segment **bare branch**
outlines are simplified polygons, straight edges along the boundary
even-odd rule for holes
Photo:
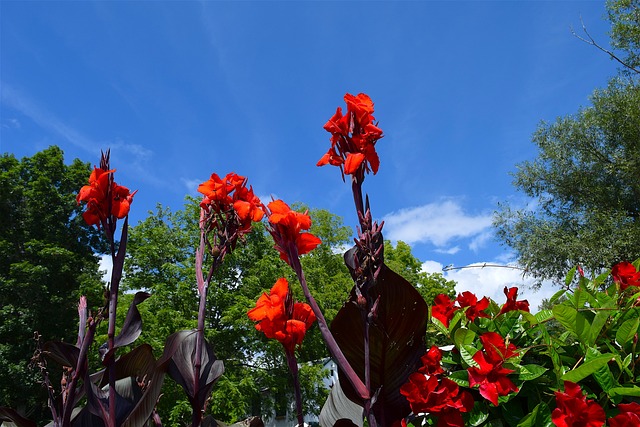
[[[590,45],[595,47],[608,55],[622,65],[627,68],[639,74],[640,74],[640,70],[632,66],[624,61],[618,57],[611,51],[605,48],[598,44],[595,40],[589,33],[581,16],[580,19],[583,31],[586,34],[587,38],[585,38],[579,35],[574,31],[573,27],[570,28],[573,35],[580,40]]]

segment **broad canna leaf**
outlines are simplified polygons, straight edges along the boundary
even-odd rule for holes
[[[215,381],[224,373],[223,361],[217,360],[210,344],[204,339],[201,355],[201,368],[197,390],[194,386],[195,380],[195,359],[197,330],[183,330],[175,333],[167,338],[164,353],[161,359],[161,363],[167,363],[167,371],[171,378],[182,386],[190,402],[199,404],[198,408],[203,408]]]
[[[48,341],[43,346],[43,351],[45,356],[64,367],[71,367],[75,369],[77,365],[80,349],[74,345],[60,341]]]
[[[122,328],[119,334],[114,339],[114,347],[112,350],[113,353],[118,348],[132,344],[140,335],[142,331],[142,320],[137,305],[141,303],[151,296],[149,293],[143,292],[137,292],[129,308]],[[110,355],[107,349],[108,349],[107,343],[104,343],[99,349],[102,360],[107,360]]]
[[[143,344],[121,357],[115,362],[116,382],[116,425],[123,427],[141,427],[145,425],[151,415],[161,391],[166,367],[157,364],[152,352],[152,348],[147,344]],[[108,368],[93,375],[85,383],[85,391],[87,395],[87,405],[74,421],[74,426],[80,427],[98,425],[107,417],[109,404],[108,381]]]
[[[18,427],[35,427],[38,425],[36,423],[24,417],[17,412],[13,409],[5,407],[0,407],[0,425],[14,425]]]
[[[417,368],[420,358],[425,352],[424,339],[428,317],[428,307],[420,295],[410,283],[384,265],[382,265],[376,282],[370,290],[373,301],[380,297],[377,316],[369,334],[370,350],[371,394],[378,393],[372,409],[381,425],[388,425],[408,415],[410,411],[409,404],[399,392],[400,388]],[[345,304],[333,320],[331,330],[337,342],[351,365],[363,381],[365,368],[364,351],[364,325],[362,313],[355,302],[355,292],[352,291],[350,301]],[[339,370],[340,381],[347,397],[359,405],[364,406],[343,371]]]
[[[363,408],[356,404],[346,397],[339,381],[331,388],[330,393],[322,408],[319,418],[319,424],[324,427],[327,426],[336,426],[336,424],[347,426],[349,425],[359,427],[363,427]]]

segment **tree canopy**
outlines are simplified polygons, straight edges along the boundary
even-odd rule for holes
[[[35,349],[34,331],[38,332],[44,341],[59,338],[74,340],[77,332],[77,305],[80,294],[88,295],[96,307],[103,303],[102,287],[95,253],[105,248],[97,233],[84,225],[75,198],[79,188],[85,183],[91,171],[90,166],[76,159],[69,165],[65,164],[62,151],[56,147],[51,147],[34,155],[19,160],[9,153],[0,156],[0,406],[10,406],[25,412],[32,411],[30,418],[41,421],[51,415],[46,412],[46,398],[38,372],[27,367]]]

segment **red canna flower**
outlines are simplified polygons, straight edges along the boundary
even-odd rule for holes
[[[593,400],[588,400],[583,394],[579,385],[569,381],[564,381],[565,392],[555,391],[557,407],[553,410],[551,415],[552,421],[556,427],[602,427],[605,423],[605,413],[602,407],[598,403]]]
[[[447,295],[443,294],[439,294],[434,300],[434,304],[431,311],[432,311],[431,316],[439,320],[445,327],[448,327],[451,320],[454,316],[456,310],[453,302]]]
[[[474,402],[470,393],[466,391],[461,391],[456,383],[447,378],[439,378],[436,376],[426,376],[420,372],[416,372],[411,375],[406,383],[401,386],[400,392],[408,401],[414,413],[427,412],[438,417],[437,427],[443,427],[447,426],[456,427],[464,427],[464,422],[461,413],[468,412],[473,408]]]
[[[505,360],[518,355],[516,348],[513,344],[506,344],[503,338],[498,334],[494,332],[487,332],[479,337],[483,345],[483,350],[476,352],[472,359],[477,362],[479,367],[468,367],[469,385],[472,387],[479,384],[479,391],[482,396],[497,406],[499,396],[505,396],[512,392],[517,392],[518,388],[507,376],[515,371],[502,367]]]
[[[227,174],[224,178],[220,178],[216,173],[211,174],[210,179],[199,185],[198,191],[204,195],[203,199],[200,205],[211,223],[211,228],[227,228],[230,236],[237,232],[240,236],[250,231],[252,222],[259,222],[264,217],[264,207],[261,201],[254,193],[252,187],[246,188],[247,179],[232,172]],[[224,224],[219,224],[219,219],[216,215],[223,217]]]
[[[128,188],[119,185],[114,182],[113,177],[115,169],[107,170],[108,164],[104,168],[95,167],[89,178],[89,185],[83,186],[80,190],[76,198],[78,204],[82,201],[86,202],[86,210],[83,214],[83,218],[88,225],[106,225],[108,218],[122,219],[128,215],[133,198],[137,191],[131,193]],[[108,162],[108,155],[102,157],[107,164]]]
[[[296,246],[298,255],[302,255],[307,253],[316,248],[322,242],[319,238],[310,233],[301,231],[310,229],[312,223],[310,217],[307,212],[301,213],[291,210],[289,206],[281,200],[276,200],[268,203],[270,230],[275,242],[275,247],[280,253],[280,258],[291,265],[291,259],[289,261],[288,248],[291,243]]]
[[[373,102],[368,95],[361,93],[356,96],[347,93],[344,97],[347,107],[347,114],[343,115],[340,106],[328,122],[324,125],[324,129],[331,133],[331,147],[325,155],[318,161],[317,166],[322,166],[328,164],[340,167],[343,173],[349,175],[372,171],[376,175],[380,162],[375,147],[376,142],[383,137],[383,133],[374,122],[373,114],[374,110]]]
[[[629,286],[640,287],[640,272],[637,271],[633,264],[626,262],[622,262],[615,265],[612,269],[611,273],[613,277],[615,283],[619,283],[621,290],[626,290]]]
[[[466,309],[465,314],[468,319],[473,322],[476,317],[484,317],[486,318],[491,317],[482,310],[488,309],[489,303],[489,298],[483,297],[479,302],[475,294],[468,291],[466,291],[461,294],[459,294],[455,301],[457,302],[461,309]]]
[[[307,304],[294,302],[286,278],[279,278],[268,294],[264,293],[258,300],[255,307],[248,311],[247,315],[251,320],[259,322],[255,325],[256,329],[263,332],[267,338],[276,339],[281,342],[287,351],[292,353],[297,345],[301,344],[306,333],[316,319],[311,307]]]
[[[444,372],[444,371],[441,365],[442,351],[436,346],[432,346],[421,358],[422,366],[417,371],[430,376],[440,374]]]
[[[529,312],[529,304],[527,300],[516,301],[518,291],[518,287],[507,288],[505,285],[504,292],[508,301],[503,305],[499,314],[503,314],[510,311],[519,310]]]
[[[609,419],[608,422],[610,427],[635,427],[640,426],[640,404],[633,402],[628,404],[619,404],[618,407],[621,412],[614,417]]]

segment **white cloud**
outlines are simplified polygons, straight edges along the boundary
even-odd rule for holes
[[[194,195],[192,194],[197,194],[197,189],[201,183],[202,183],[206,180],[196,179],[181,178],[180,180],[184,185],[188,193]]]
[[[505,303],[504,287],[518,287],[518,300],[526,299],[529,303],[531,311],[535,313],[543,299],[551,297],[558,289],[553,286],[551,282],[544,282],[539,290],[531,289],[535,279],[528,276],[524,276],[522,271],[511,266],[497,267],[495,263],[486,262],[478,262],[457,270],[442,271],[443,265],[435,261],[425,261],[422,266],[422,270],[431,273],[438,272],[443,273],[445,278],[456,282],[456,293],[471,291],[479,297],[486,296],[501,304]]]
[[[482,214],[474,216],[463,212],[462,207],[456,202],[452,200],[443,200],[443,201],[412,208],[404,209],[388,214],[384,218],[387,237],[394,241],[400,240],[410,244],[422,242],[429,242],[440,248],[444,247],[452,240],[462,238],[470,238],[483,236],[492,225],[492,216]],[[484,241],[484,237],[471,244],[476,249]]]
[[[459,252],[460,251],[460,247],[459,246],[455,246],[448,249],[436,249],[435,252],[440,253],[451,255],[453,255]]]

